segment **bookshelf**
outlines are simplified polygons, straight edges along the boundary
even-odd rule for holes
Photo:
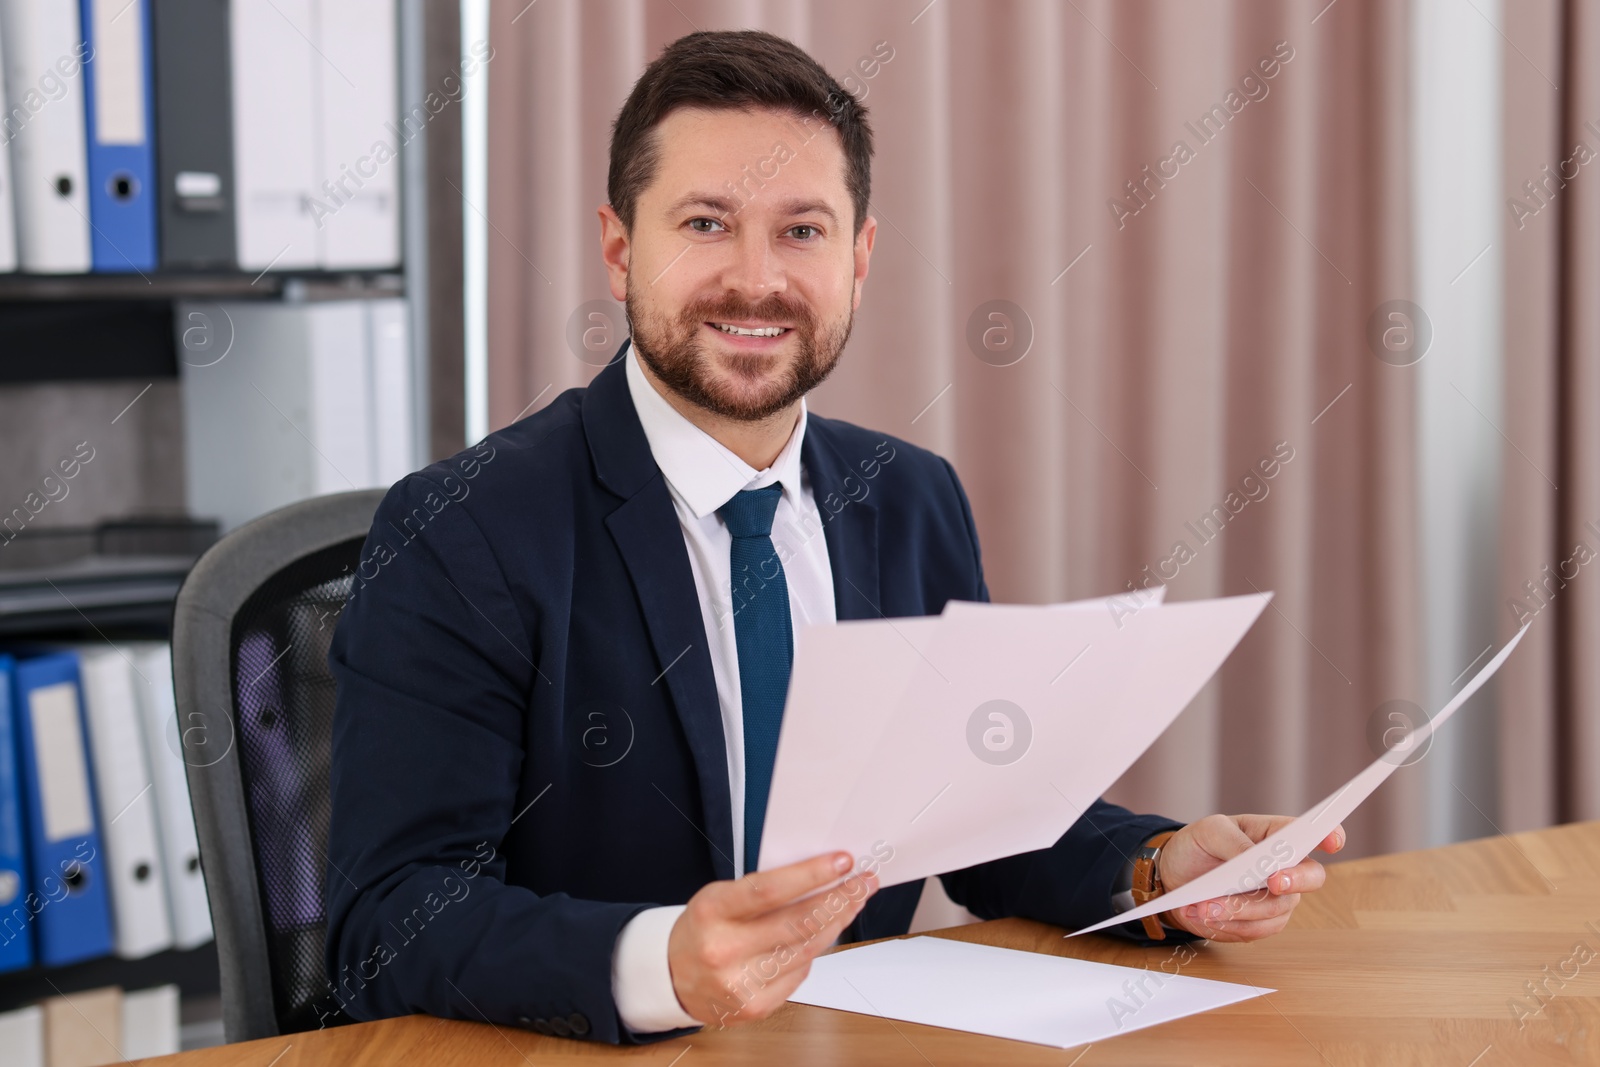
[[[461,116],[456,107],[436,115],[399,155],[401,268],[363,271],[220,271],[61,275],[0,274],[0,442],[12,471],[0,473],[0,513],[12,506],[62,452],[60,441],[91,435],[103,457],[93,469],[98,483],[82,478],[33,534],[88,544],[47,550],[25,559],[15,539],[0,554],[0,645],[31,641],[169,639],[173,599],[195,558],[216,535],[192,528],[180,549],[104,552],[104,521],[124,519],[132,510],[167,516],[168,526],[185,525],[181,394],[173,316],[175,303],[188,300],[308,302],[402,297],[406,302],[419,461],[452,454],[465,444],[462,287]],[[58,968],[38,967],[0,975],[0,1011],[109,984],[135,989],[175,982],[186,1005],[215,998],[220,988],[215,942],[190,950],[168,950],[136,961],[107,957]],[[400,100],[419,100],[461,65],[459,0],[397,0]]]
[[[464,391],[463,206],[456,190],[462,183],[461,117],[459,108],[448,108],[432,118],[401,153],[400,210],[402,267],[372,271],[151,271],[140,274],[50,274],[0,273],[0,359],[0,384],[86,382],[177,377],[175,341],[168,327],[172,302],[191,299],[309,301],[404,296],[409,306],[420,456],[429,459],[450,455],[465,444]],[[460,0],[397,0],[400,99],[419,100],[460,67]],[[5,400],[0,397],[0,423],[8,422]]]
[[[0,1013],[58,996],[117,984],[127,989],[141,989],[176,983],[184,1000],[216,997],[220,991],[217,951],[214,941],[191,950],[168,950],[136,961],[107,957],[56,968],[34,968],[5,975],[0,985]]]
[[[8,305],[30,302],[163,301],[192,298],[239,299],[352,299],[406,295],[405,275],[399,269],[370,272],[190,272],[178,273],[54,275],[0,274],[0,315]]]
[[[8,339],[0,358],[0,383],[128,380],[176,377],[178,373],[173,308],[175,300],[260,300],[305,301],[371,299],[408,296],[405,273],[393,270],[380,272],[241,273],[235,272],[129,275],[40,275],[0,274],[0,335]],[[414,367],[425,362],[425,354],[413,352]]]
[[[0,647],[17,642],[114,642],[169,638],[176,591],[193,563],[217,538],[216,524],[171,519],[105,523],[90,527],[27,528],[15,534],[0,554]],[[41,966],[0,974],[0,1013],[51,997],[112,985],[134,990],[175,983],[182,998],[191,1001],[219,995],[218,963],[214,941],[189,950],[168,949],[134,961],[108,956],[59,967]]]

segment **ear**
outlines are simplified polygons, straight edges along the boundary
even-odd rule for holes
[[[622,221],[610,204],[602,204],[598,210],[601,227],[601,252],[613,298],[619,302],[624,302],[627,297],[627,281],[631,252],[628,232]]]
[[[875,243],[877,224],[875,218],[869,215],[865,219],[861,230],[854,241],[854,279],[853,310],[858,310],[861,301],[862,293],[869,269],[870,256]]]

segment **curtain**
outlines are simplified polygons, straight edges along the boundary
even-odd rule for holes
[[[1503,638],[1531,619],[1531,630],[1500,676],[1501,827],[1508,831],[1600,816],[1600,579],[1591,572],[1600,568],[1600,186],[1600,12],[1593,3],[1507,0],[1505,24],[1505,161],[1506,355],[1501,587],[1506,610],[1500,615]]]
[[[1373,728],[1393,701],[1422,702],[1415,502],[1415,375],[1387,315],[1411,296],[1406,156],[1407,13],[1403,5],[1352,2],[1071,2],[680,0],[496,0],[491,17],[488,198],[491,425],[505,425],[598,370],[567,338],[576,314],[610,299],[597,249],[610,125],[637,75],[665,44],[695,29],[757,27],[791,38],[866,101],[877,136],[872,205],[880,233],[855,330],[837,373],[810,398],[815,410],[895,434],[951,458],[971,497],[995,600],[1045,602],[1108,594],[1163,579],[1175,600],[1273,591],[1271,605],[1193,706],[1111,791],[1111,799],[1188,820],[1214,811],[1301,813],[1373,759]],[[1351,856],[1418,845],[1423,829],[1419,776],[1398,773],[1350,822]]]

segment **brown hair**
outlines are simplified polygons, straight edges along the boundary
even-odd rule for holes
[[[611,205],[627,229],[632,230],[638,196],[653,180],[660,155],[655,128],[670,112],[683,107],[729,110],[775,109],[827,121],[840,134],[846,159],[846,182],[854,209],[854,233],[859,234],[868,210],[873,144],[865,106],[830,76],[811,56],[790,41],[761,30],[699,31],[674,40],[641,75],[613,124],[607,192]]]

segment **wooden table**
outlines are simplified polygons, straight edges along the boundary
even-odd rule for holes
[[[806,1064],[1001,1064],[1094,1067],[1112,1064],[1167,1065],[1450,1065],[1454,1067],[1600,1063],[1600,828],[1596,822],[1332,865],[1326,889],[1305,899],[1285,933],[1255,945],[1202,945],[1191,954],[1167,946],[1143,949],[1098,936],[1065,941],[1056,927],[1009,919],[943,931],[941,936],[1203,977],[1275,987],[1273,995],[1067,1051],[793,1004],[763,1022],[644,1047],[616,1048],[543,1037],[521,1030],[415,1016],[220,1047],[146,1062],[171,1067],[310,1067],[314,1065],[591,1065],[609,1058],[661,1067]]]

